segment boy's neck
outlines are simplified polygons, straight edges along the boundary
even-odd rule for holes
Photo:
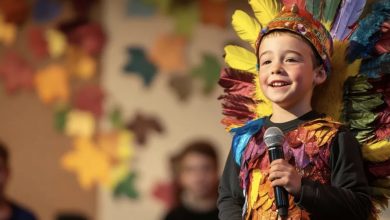
[[[312,110],[311,106],[310,105],[306,106],[300,106],[295,108],[287,109],[281,107],[275,104],[272,107],[273,111],[272,116],[271,114],[270,120],[275,123],[282,123],[290,121],[296,119]]]

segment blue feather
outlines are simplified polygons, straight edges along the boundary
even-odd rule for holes
[[[369,78],[378,78],[383,74],[389,74],[389,70],[386,70],[386,66],[390,63],[390,54],[384,54],[382,55],[374,58],[368,59],[363,60],[360,69],[359,73],[368,77]]]
[[[232,149],[235,161],[239,166],[241,163],[241,157],[250,139],[253,135],[259,131],[264,124],[264,118],[259,118],[261,119],[254,120],[247,122],[244,126],[237,128],[232,129],[231,131],[235,134],[233,138],[232,145]]]
[[[389,19],[390,15],[390,1],[383,0],[378,2],[373,5],[373,11],[367,16],[359,22],[359,25],[355,32],[352,35],[350,39],[351,42],[347,51],[347,58],[349,62],[351,62],[359,58],[365,58],[369,57],[374,48],[375,44],[379,40],[380,36],[380,32],[379,31],[383,22]]]

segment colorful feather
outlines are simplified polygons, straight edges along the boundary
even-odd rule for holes
[[[283,1],[283,5],[289,7],[294,4],[297,5],[298,8],[301,9],[306,9],[306,1],[304,0],[283,0],[282,3]]]
[[[366,1],[367,0],[343,0],[340,6],[339,12],[332,26],[331,33],[332,37],[335,39],[343,40],[349,36],[353,29],[352,29],[354,25],[359,18],[364,8]]]
[[[256,41],[260,31],[261,27],[257,20],[251,17],[246,13],[240,10],[236,10],[232,18],[232,25],[234,29],[240,38],[245,41],[248,42],[254,47]]]
[[[244,48],[237,46],[229,45],[225,47],[225,62],[232,68],[244,71],[247,71],[256,74],[257,72],[256,63],[257,65],[257,59],[255,54],[249,51]]]
[[[324,1],[325,6],[324,7],[322,15],[321,21],[327,29],[329,31],[330,31],[332,22],[333,22],[341,1],[342,0],[326,0],[328,1]]]
[[[276,17],[276,15],[280,12],[281,8],[281,4],[280,4],[279,0],[249,0],[249,4],[250,4],[254,12],[257,19],[260,23],[262,27],[265,27],[272,19]]]
[[[321,16],[322,7],[323,5],[323,1],[319,0],[306,0],[306,10],[310,12],[317,20],[320,20]]]

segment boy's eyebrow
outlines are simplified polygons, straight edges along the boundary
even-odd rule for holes
[[[295,50],[287,50],[283,52],[286,53],[292,53],[296,54],[301,57],[303,56],[301,53]],[[264,55],[268,53],[273,53],[269,50],[265,51],[259,55],[259,59]]]
[[[265,51],[259,55],[259,59],[264,55],[267,53],[271,53],[272,52],[268,50],[266,51]]]

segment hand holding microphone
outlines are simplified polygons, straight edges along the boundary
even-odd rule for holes
[[[270,171],[269,179],[271,180],[272,186],[274,186],[274,192],[276,205],[278,209],[278,214],[283,217],[287,216],[288,212],[288,194],[286,190],[293,195],[299,195],[301,186],[301,176],[297,172],[294,167],[284,160],[283,151],[283,147],[284,137],[283,133],[279,128],[275,127],[270,127],[265,131],[264,136],[264,141],[268,148],[269,158],[271,164]]]

